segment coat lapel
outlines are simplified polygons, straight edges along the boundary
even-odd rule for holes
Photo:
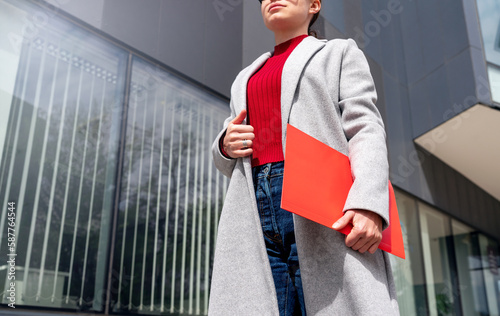
[[[231,96],[238,98],[234,102],[235,114],[238,115],[243,109],[247,109],[247,89],[248,81],[253,74],[260,69],[260,68],[267,60],[271,55],[270,51],[262,55],[254,61],[251,65],[246,68],[244,72],[241,76],[237,87],[237,92]],[[246,120],[242,123],[246,123]]]
[[[285,63],[282,74],[281,93],[281,106],[282,128],[282,137],[283,149],[285,149],[286,129],[286,125],[288,122],[294,96],[305,66],[318,50],[320,50],[325,44],[327,40],[317,40],[316,38],[309,36],[302,41],[294,50],[290,55]]]

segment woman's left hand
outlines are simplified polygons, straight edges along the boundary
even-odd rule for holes
[[[339,230],[343,229],[347,224],[351,223],[353,227],[351,231],[347,236],[345,242],[347,246],[362,253],[368,251],[373,254],[377,250],[382,238],[382,218],[377,214],[371,211],[365,210],[357,209],[355,210],[347,210],[344,214],[333,226],[334,229]]]

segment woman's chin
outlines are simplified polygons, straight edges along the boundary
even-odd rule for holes
[[[273,17],[273,19],[268,20],[265,24],[267,28],[273,32],[281,31],[285,30],[290,29],[293,27],[293,23],[292,23],[287,19],[279,17]]]

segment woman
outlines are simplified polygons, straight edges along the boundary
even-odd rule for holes
[[[274,32],[276,43],[274,51],[261,56],[237,76],[231,90],[231,114],[213,145],[214,162],[219,170],[231,179],[220,221],[214,262],[209,309],[209,315],[355,315],[398,315],[398,309],[393,281],[387,254],[377,249],[381,239],[381,232],[388,224],[388,167],[384,128],[379,112],[375,106],[376,94],[366,59],[353,40],[322,41],[307,35],[321,8],[321,0],[261,0],[261,11],[265,25]],[[281,189],[287,122],[339,151],[349,155],[354,182],[346,202],[343,217],[332,227],[338,230],[350,223],[355,227],[348,236],[280,209]]]

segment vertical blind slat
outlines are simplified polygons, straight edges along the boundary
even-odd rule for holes
[[[173,254],[172,263],[173,261],[172,268],[171,293],[171,302],[170,311],[172,314],[175,310],[175,297],[176,273],[177,251],[178,227],[179,214],[180,202],[180,183],[182,168],[181,150],[182,146],[183,138],[182,136],[183,122],[184,115],[183,117],[182,97],[179,101],[180,120],[179,121],[179,137],[177,159],[178,157],[177,170],[177,178],[176,189],[175,208],[174,231],[173,249],[172,256]]]
[[[147,106],[144,106],[142,128],[142,134],[140,154],[139,169],[139,174],[137,188],[136,209],[136,213],[134,227],[134,234],[132,252],[131,280],[130,292],[129,293],[129,309],[131,309],[133,305],[132,296],[133,298],[133,289],[135,269],[135,261],[137,242],[137,238],[139,221],[139,217],[141,200],[140,201],[141,194],[142,172],[143,161],[144,153],[144,147],[146,126],[147,110]],[[136,106],[138,106],[137,99],[136,100]],[[141,280],[138,281],[141,282]]]
[[[199,208],[198,230],[197,251],[197,262],[196,285],[196,306],[195,310],[196,314],[201,314],[201,309],[200,305],[201,301],[201,274],[202,268],[201,264],[202,250],[202,246],[203,216],[204,196],[205,171],[205,163],[204,158],[205,158],[204,154],[201,158],[201,167],[200,174],[201,172],[200,181],[200,190],[199,201],[200,199]],[[205,144],[206,139],[204,134],[202,132],[201,139],[201,144]],[[203,122],[204,120],[204,113],[203,109],[200,109],[200,114],[202,117]]]
[[[104,108],[106,92],[106,82],[104,79],[103,84],[103,89],[101,97],[99,118],[98,123],[98,132],[96,136],[97,139],[95,147],[96,152],[93,163],[94,163],[94,169],[92,179],[92,187],[91,191],[89,209],[89,213],[87,225],[87,229],[85,246],[85,250],[83,264],[83,269],[81,287],[81,292],[80,297],[82,298],[84,294],[85,285],[87,285],[86,278],[87,269],[88,265],[87,262],[89,250],[89,244],[91,232],[93,215],[94,213],[95,191],[97,180],[97,176],[98,162],[100,150],[100,143],[102,131],[103,119]]]
[[[42,250],[42,254],[40,270],[40,275],[37,293],[37,297],[41,296],[46,261],[47,257],[47,251],[48,241],[52,217],[54,210],[55,189],[57,181],[57,177],[59,169],[59,163],[65,118],[66,105],[68,96],[69,83],[72,67],[69,63],[66,75],[61,115],[61,119],[57,136],[56,154],[52,176],[52,181],[50,191],[48,214],[45,227],[45,232]],[[57,279],[54,279],[54,289],[57,283]],[[54,295],[50,300],[54,301]],[[55,83],[52,87],[55,88]]]
[[[210,258],[211,260],[210,250],[211,252],[210,245],[211,247],[210,231],[212,224],[211,220],[212,216],[212,181],[213,163],[208,164],[209,172],[208,170],[207,191],[207,220],[206,229],[205,252],[205,264],[204,287],[205,292],[204,299],[204,313],[208,313],[209,276]],[[204,119],[210,122],[210,124],[205,125],[209,127],[209,131],[202,133],[208,135],[209,140],[213,139],[213,129],[211,128],[212,124],[212,117],[207,117]]]
[[[145,226],[143,251],[141,283],[141,294],[139,310],[142,310],[144,307],[144,294],[145,290],[144,288],[146,277],[145,278],[146,267],[147,249],[148,243],[149,221],[150,208],[151,196],[151,187],[153,168],[154,147],[155,143],[155,129],[156,123],[157,95],[155,92],[153,107],[153,114],[152,121],[153,121],[151,133],[151,143],[149,164],[148,179],[147,198],[146,207]],[[147,93],[146,104],[149,97],[150,93]]]
[[[131,138],[128,164],[127,185],[125,196],[125,205],[124,207],[125,211],[123,225],[122,236],[122,243],[120,261],[120,267],[118,291],[118,295],[117,306],[120,307],[122,303],[121,301],[121,297],[123,282],[124,259],[125,255],[125,246],[126,244],[128,215],[130,199],[130,190],[132,175],[133,158],[135,135],[135,126],[137,110],[137,99],[135,96],[134,100],[133,111],[133,115],[131,121],[130,127],[132,130],[132,134]]]
[[[168,169],[167,173],[168,177],[167,192],[167,197],[165,206],[166,210],[165,219],[164,244],[163,258],[162,277],[162,285],[161,304],[160,311],[163,312],[165,311],[165,301],[166,291],[167,285],[165,280],[167,273],[167,256],[169,229],[170,204],[172,176],[173,156],[174,124],[175,126],[175,98],[172,97],[170,104],[171,110],[171,123],[170,137],[169,156]]]
[[[70,292],[72,281],[74,260],[75,254],[75,249],[79,219],[82,200],[83,184],[84,177],[85,171],[85,167],[87,159],[87,146],[83,146],[83,154],[79,179],[77,204],[76,208],[74,229],[73,232],[73,236],[70,259],[69,272],[67,292],[66,299],[66,303],[69,303]],[[92,106],[93,102],[92,101],[94,94],[95,81],[95,77],[92,77],[90,90],[89,94],[88,111],[86,123],[86,128],[84,145],[88,143],[89,133],[90,127]],[[82,303],[82,296],[76,299],[81,306]]]
[[[159,177],[158,182],[157,189],[156,210],[155,233],[154,235],[157,239],[159,235],[160,216],[161,208],[161,194],[163,170],[163,163],[164,141],[163,137],[165,134],[165,126],[167,107],[165,100],[166,100],[166,91],[163,96],[162,107],[162,126],[161,130],[159,160],[160,160],[158,176]],[[151,299],[151,305],[150,310],[153,311],[154,309],[156,278],[157,253],[158,251],[158,243],[155,239],[154,245],[153,264],[152,272]]]
[[[14,163],[18,160],[16,159],[17,153],[18,143],[20,131],[22,120],[21,120],[24,109],[25,100],[27,85],[28,76],[31,64],[32,49],[31,45],[24,46],[28,49],[27,58],[27,62],[25,71],[23,75],[23,83],[21,95],[19,103],[20,103],[20,106],[16,123],[16,128],[11,158],[9,166],[7,179],[6,190],[3,201],[7,203],[10,198],[10,191],[12,186],[12,182],[14,169]],[[16,221],[16,227],[19,227],[20,220],[22,213],[22,201],[19,197],[18,203]],[[0,236],[4,236],[3,230],[5,226],[5,220],[8,212],[3,212],[0,221]],[[24,181],[25,177],[24,174],[26,173],[27,178],[27,169],[23,168],[23,173],[20,178]],[[5,238],[0,238],[0,248],[4,239]],[[2,179],[0,183],[3,183],[3,179]],[[25,161],[25,167],[26,165],[26,159]]]
[[[193,181],[194,185],[193,200],[192,211],[193,215],[191,231],[191,248],[190,267],[189,290],[189,308],[188,313],[191,314],[193,313],[194,292],[193,282],[194,284],[194,274],[195,252],[196,230],[197,211],[198,199],[198,193],[199,187],[198,183],[199,173],[200,151],[201,141],[196,141],[195,167],[195,175]],[[201,121],[202,115],[198,112],[197,119],[197,126],[195,138],[198,139],[200,132]]]
[[[37,180],[35,195],[33,206],[33,212],[31,218],[31,222],[28,240],[26,260],[24,270],[23,295],[27,295],[28,283],[27,281],[29,277],[31,256],[33,252],[32,250],[33,244],[34,234],[36,226],[36,221],[38,214],[38,208],[43,176],[48,138],[52,111],[54,91],[58,65],[58,59],[56,59],[56,63],[53,71],[54,75],[51,92],[47,117],[47,121],[44,132],[42,149]],[[37,98],[38,102],[36,102],[35,107],[38,108],[40,99],[42,82],[40,81],[36,84],[38,84]],[[42,62],[39,79],[43,73],[43,62]],[[36,297],[36,301],[38,301],[39,297],[37,292]],[[27,146],[31,148],[32,144]],[[33,124],[33,130],[35,127]],[[27,190],[25,189],[21,191]]]
[[[83,69],[80,69],[79,83],[76,101],[76,106],[73,125],[69,159],[67,176],[66,177],[62,216],[61,217],[61,225],[59,235],[57,250],[57,255],[55,267],[55,281],[58,277],[61,253],[63,233],[65,224],[70,186],[71,173],[73,160],[74,147],[76,136],[79,108],[80,108],[83,73]],[[56,288],[56,282],[54,282],[52,296],[54,299]]]
[[[184,215],[182,237],[182,247],[181,266],[180,295],[180,303],[179,312],[182,313],[184,312],[184,307],[185,275],[185,271],[186,249],[187,238],[188,210],[188,205],[190,173],[191,144],[192,112],[189,106],[188,110],[189,116],[188,123],[187,139],[186,162],[184,198]]]

